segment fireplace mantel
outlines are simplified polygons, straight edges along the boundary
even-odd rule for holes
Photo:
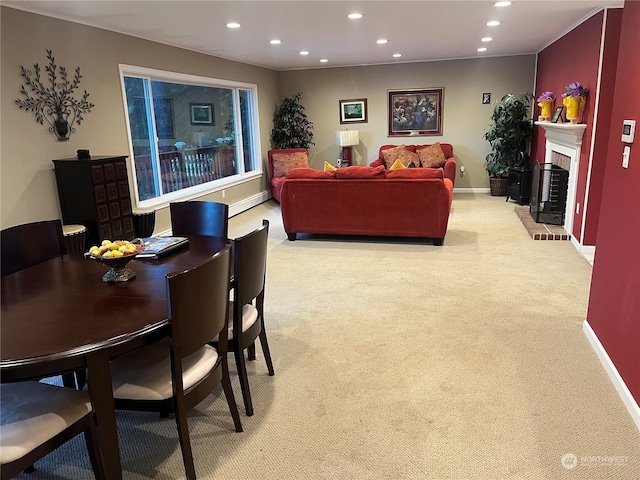
[[[583,136],[586,129],[586,124],[556,123],[545,121],[547,122],[535,122],[535,125],[542,127],[545,131],[546,138],[552,142],[571,147],[576,147],[580,148]]]

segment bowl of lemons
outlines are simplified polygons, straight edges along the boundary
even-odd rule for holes
[[[92,246],[85,255],[89,258],[99,262],[109,267],[109,271],[107,271],[101,279],[105,282],[110,283],[127,281],[135,278],[136,273],[126,266],[135,256],[144,250],[144,245],[135,241],[121,240],[103,240],[101,244]]]

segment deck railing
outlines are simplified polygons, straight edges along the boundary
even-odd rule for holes
[[[159,159],[163,194],[202,184],[233,175],[237,173],[234,146],[218,145],[210,147],[186,148],[181,151],[173,150],[159,153]],[[142,152],[136,155],[134,159],[139,199],[144,200],[158,196],[155,186],[151,155]]]

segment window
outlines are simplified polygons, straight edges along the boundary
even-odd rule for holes
[[[137,205],[143,207],[155,206],[195,194],[218,189],[260,174],[260,162],[255,160],[260,149],[257,131],[257,89],[254,85],[127,66],[120,67],[130,137],[131,169],[135,182],[134,187]]]

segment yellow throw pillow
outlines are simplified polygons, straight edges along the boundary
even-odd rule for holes
[[[329,163],[330,162],[325,161],[324,164],[324,171],[333,171],[337,170],[337,168]]]
[[[394,170],[407,168],[405,166],[400,159],[396,159],[394,163],[389,167],[389,170]]]

